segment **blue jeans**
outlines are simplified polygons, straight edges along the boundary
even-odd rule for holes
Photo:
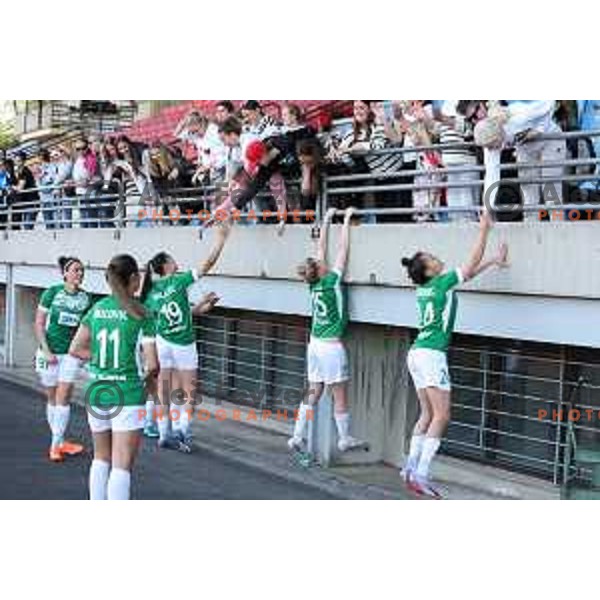
[[[45,195],[41,197],[41,201],[43,217],[44,221],[46,225],[46,229],[54,229],[58,227],[56,220],[58,215],[58,211],[56,209],[57,202],[55,200],[53,195]]]
[[[28,211],[23,214],[22,228],[25,230],[33,230],[39,211],[38,209],[30,207]]]
[[[60,208],[58,209],[60,225],[60,228],[67,229],[72,228],[72,214],[73,212],[72,208],[73,198],[64,196],[60,198],[59,203]]]

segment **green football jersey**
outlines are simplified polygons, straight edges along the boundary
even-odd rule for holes
[[[46,339],[51,352],[58,355],[66,354],[83,316],[88,310],[92,303],[91,295],[83,290],[68,292],[63,283],[49,287],[42,295],[39,302],[38,309],[46,313]]]
[[[141,346],[143,342],[153,341],[155,333],[154,322],[150,316],[143,319],[135,319],[126,312],[114,296],[109,296],[97,302],[82,320],[82,324],[89,328],[91,340],[91,357],[88,367],[90,378],[88,384],[89,401],[91,405],[102,406],[120,402],[116,395],[121,395],[123,404],[127,406],[143,405],[145,401],[142,384],[143,376]],[[107,385],[99,385],[98,381]]]
[[[336,270],[332,270],[317,282],[310,285],[312,321],[311,332],[312,337],[319,339],[331,339],[342,338],[345,333],[348,321],[348,317],[345,293],[342,283],[342,274]]]
[[[463,281],[462,274],[459,269],[437,276],[424,285],[416,288],[418,316],[418,323],[419,333],[412,348],[425,348],[445,352],[449,345],[454,327],[457,308],[457,298],[453,289]]]
[[[155,315],[156,323],[156,334],[162,338],[174,344],[181,345],[189,345],[195,341],[192,316],[188,293],[188,289],[198,278],[196,271],[186,271],[161,278],[154,283],[145,301],[145,306]]]

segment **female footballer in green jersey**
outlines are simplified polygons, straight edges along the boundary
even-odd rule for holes
[[[49,458],[54,462],[63,462],[64,456],[82,453],[83,447],[79,444],[65,441],[65,433],[67,429],[70,415],[70,399],[74,382],[79,371],[80,363],[68,354],[68,349],[83,316],[89,308],[92,302],[91,296],[81,288],[84,275],[84,267],[80,260],[74,257],[60,257],[59,264],[64,282],[50,287],[42,295],[36,313],[34,329],[39,345],[35,358],[35,368],[46,391],[47,399],[47,419],[52,436]]]
[[[321,396],[325,386],[329,387],[333,396],[335,410],[334,415],[338,433],[338,448],[341,452],[365,446],[364,442],[357,440],[349,434],[350,418],[347,395],[347,383],[349,379],[349,371],[348,358],[343,340],[347,327],[348,317],[345,294],[342,281],[347,262],[349,249],[349,228],[354,209],[350,208],[346,210],[337,257],[333,269],[329,268],[326,261],[327,239],[329,225],[336,209],[330,210],[325,217],[319,241],[318,259],[310,258],[298,267],[298,274],[310,287],[312,317],[311,336],[307,354],[307,365],[309,385],[308,397],[300,405],[293,435],[288,442],[290,450],[298,450],[302,448],[311,407],[315,407]]]
[[[421,495],[440,497],[429,481],[430,464],[437,451],[450,419],[450,400],[451,388],[446,355],[453,331],[457,307],[457,301],[454,288],[464,282],[472,279],[492,266],[507,267],[507,246],[502,244],[496,256],[487,261],[483,260],[492,223],[489,213],[484,210],[481,215],[478,238],[465,265],[447,272],[444,263],[434,256],[426,252],[418,252],[411,258],[403,258],[402,263],[416,287],[419,333],[408,354],[408,367],[416,389],[420,405],[420,415],[413,432],[408,459],[402,473],[404,480],[411,489]]]
[[[154,336],[154,321],[151,314],[134,298],[142,280],[137,263],[130,255],[117,255],[107,265],[106,278],[112,293],[95,304],[85,316],[70,346],[69,353],[82,360],[88,360],[89,383],[85,394],[88,407],[88,419],[94,442],[94,456],[89,475],[90,500],[127,500],[130,496],[131,471],[138,451],[144,419],[147,383],[155,380],[158,370]]]
[[[216,242],[208,257],[200,263],[196,269],[179,272],[177,263],[167,252],[160,252],[147,265],[140,299],[148,310],[154,315],[156,326],[156,345],[160,369],[158,387],[158,397],[162,409],[157,420],[159,432],[159,446],[189,452],[192,441],[190,427],[197,384],[198,357],[188,290],[200,278],[207,274],[216,264],[223,250],[230,228],[230,224],[223,224],[216,228]],[[178,404],[174,403],[170,406],[172,392],[182,390],[185,396]],[[169,420],[167,413],[171,418],[173,436],[169,434]],[[210,296],[214,305],[219,298]]]

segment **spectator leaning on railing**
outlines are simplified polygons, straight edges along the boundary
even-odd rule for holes
[[[81,228],[91,228],[98,227],[98,208],[94,199],[93,184],[96,179],[99,175],[99,168],[98,161],[96,156],[85,139],[80,139],[74,144],[75,156],[72,172],[72,177],[75,187],[75,192],[79,206],[80,224]]]
[[[348,169],[358,172],[370,172],[381,160],[380,156],[367,154],[372,150],[380,150],[388,146],[388,139],[385,134],[384,125],[376,122],[376,117],[372,109],[372,100],[356,100],[353,104],[353,116],[351,129],[344,135],[339,143],[333,138],[331,139],[326,157],[327,162],[336,165],[343,165]],[[375,207],[375,201],[372,193],[362,194],[362,200],[358,201],[362,208]],[[349,202],[356,203],[356,198],[348,198]],[[375,222],[375,218],[371,218],[369,222]]]
[[[442,178],[437,172],[441,165],[441,157],[438,151],[431,149],[414,152],[415,168],[418,172],[414,179],[414,183],[417,188],[413,190],[412,199],[413,208],[423,210],[414,214],[414,220],[418,222],[438,220],[438,215],[430,213],[426,209],[441,206],[442,192],[441,188],[425,188],[424,186],[441,182]],[[433,114],[432,102],[419,100],[400,102],[400,128],[404,133],[404,147],[432,146],[436,131],[436,125]]]
[[[295,152],[290,152],[282,165],[286,176],[294,178],[301,177],[300,204],[301,209],[314,209],[319,189],[319,172],[322,160],[321,149],[314,129],[305,123],[303,113],[299,106],[291,103],[284,103],[281,110],[282,118],[281,131],[283,135],[293,136],[295,140]]]
[[[218,102],[215,108],[214,117],[214,121],[210,122],[208,126],[203,140],[204,160],[210,167],[210,182],[213,184],[218,184],[224,181],[226,176],[227,149],[221,138],[219,131],[220,126],[230,117],[235,114],[235,108],[232,102],[228,100],[224,100]]]
[[[13,223],[22,223],[22,228],[29,230],[33,229],[39,212],[39,195],[36,189],[36,184],[35,179],[31,170],[26,164],[27,155],[23,152],[19,152],[15,158],[15,182],[13,188],[14,198],[12,203],[16,212],[13,213]]]
[[[144,172],[147,173],[150,182],[151,182],[156,204],[162,207],[164,215],[168,215],[172,202],[170,197],[173,190],[179,187],[182,176],[181,169],[181,165],[176,162],[174,157],[168,148],[160,142],[154,140],[149,148],[144,151],[142,160]]]
[[[475,142],[484,148],[484,159],[486,170],[484,188],[484,197],[491,207],[495,207],[497,188],[500,181],[500,153],[503,147],[511,145],[515,146],[517,155],[517,163],[564,161],[566,153],[566,144],[564,139],[537,140],[541,134],[559,133],[560,129],[553,119],[556,105],[555,101],[537,100],[539,101],[514,101],[505,106],[495,103],[490,104],[487,116],[477,122],[474,132]],[[560,179],[564,174],[564,166],[551,165],[546,167],[519,168],[519,179],[536,179],[540,177],[556,177],[557,180],[543,183],[543,188],[539,183],[521,184],[524,206],[540,205],[540,189],[545,203],[556,206],[563,203],[562,183]],[[530,222],[539,220],[538,211],[525,211],[524,220]]]
[[[127,202],[124,212],[128,221],[135,221],[137,227],[146,227],[152,225],[152,210],[155,206],[148,174],[143,167],[139,146],[135,144],[125,136],[121,136],[116,141],[118,157],[114,164],[115,168],[114,177],[122,186]]]
[[[448,187],[446,191],[446,203],[449,208],[473,208],[479,205],[480,189],[477,185],[480,179],[478,170],[468,171],[469,167],[477,167],[477,157],[475,152],[472,148],[464,147],[442,149],[442,162],[445,169],[461,169],[460,172],[446,173],[446,180],[448,184],[464,184],[464,187]],[[457,114],[456,107],[457,101],[445,100],[433,104],[437,123],[436,132],[439,142],[443,145],[460,145],[472,140],[473,132],[469,122],[463,117]],[[477,219],[477,214],[474,210],[463,212],[448,212],[448,221],[471,221]]]
[[[47,229],[57,229],[57,209],[58,202],[54,194],[53,186],[55,186],[57,169],[55,164],[51,161],[51,157],[48,150],[43,150],[40,154],[38,166],[36,172],[36,184],[39,189],[39,194],[44,221]]]
[[[335,162],[346,162],[348,157],[357,167],[362,159],[369,166],[369,162],[372,158],[363,155],[370,150],[379,150],[385,148],[388,142],[383,125],[376,122],[375,115],[371,108],[371,100],[358,100],[354,102],[352,127],[342,139],[339,146],[331,148],[329,159]]]
[[[578,103],[578,125],[580,130],[585,131],[596,131],[600,130],[600,100],[579,100]],[[599,165],[590,168],[591,173],[595,174],[597,178],[580,184],[581,193],[587,201],[596,201],[600,200],[600,170]],[[584,138],[584,140],[580,140],[580,145],[587,142],[588,147],[587,158],[600,158],[600,136],[590,138]],[[579,159],[582,156],[578,155]]]
[[[280,125],[273,116],[265,114],[261,104],[255,100],[248,100],[242,107],[241,111],[244,128],[243,137],[244,141],[243,146],[245,147],[253,141],[263,142],[271,138],[276,138],[282,134],[282,129]],[[271,175],[269,179],[269,188],[276,205],[278,211],[283,213],[287,208],[287,191],[285,181],[280,170],[275,170]],[[255,201],[257,209],[267,209],[271,208],[266,202],[261,199]],[[242,161],[247,158],[247,154],[245,150],[242,151]],[[253,147],[257,149],[261,147],[255,144]],[[262,154],[262,149],[258,151]],[[250,169],[246,168],[246,172]],[[252,173],[253,176],[257,173]]]
[[[280,128],[276,121],[270,116],[264,114],[262,107],[258,101],[254,100],[248,100],[242,107],[241,111],[244,128],[244,132],[253,138],[261,140],[276,136],[280,133]]]
[[[0,229],[5,229],[8,218],[8,196],[12,182],[7,165],[6,159],[3,155],[0,159]]]
[[[116,139],[109,137],[102,144],[98,157],[103,183],[103,187],[104,191],[112,191],[114,188],[113,181],[113,177],[115,169],[115,163],[118,159],[118,153]]]
[[[51,154],[51,158],[55,168],[55,186],[59,186],[54,191],[56,202],[57,228],[72,228],[72,210],[74,188],[66,185],[71,179],[73,163],[69,154],[64,147],[60,146],[52,150]]]
[[[200,158],[201,149],[200,144],[206,128],[206,120],[197,109],[192,109],[182,118],[176,126],[174,132],[174,137],[185,143],[189,143],[194,145],[199,158]]]
[[[11,185],[14,180],[14,163],[12,159],[7,155],[5,150],[0,149],[0,161],[4,161],[5,166],[5,170],[7,174],[8,178],[11,183]]]

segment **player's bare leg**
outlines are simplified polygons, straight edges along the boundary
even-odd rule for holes
[[[435,498],[441,498],[440,494],[430,482],[430,465],[440,446],[441,440],[448,426],[450,419],[450,392],[436,387],[431,387],[427,389],[427,395],[432,411],[432,417],[424,439],[423,439],[420,457],[414,475],[413,482],[415,485],[415,491],[423,495]]]

